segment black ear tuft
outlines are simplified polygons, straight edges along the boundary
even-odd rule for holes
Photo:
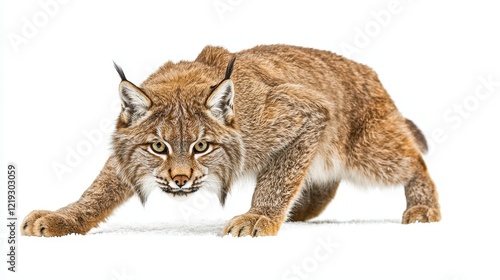
[[[234,64],[236,57],[237,56],[233,56],[233,57],[227,66],[224,80],[230,79],[230,77],[232,73]]]
[[[113,61],[114,67],[122,80],[119,85],[119,92],[122,104],[122,110],[120,116],[120,121],[128,126],[145,115],[152,106],[152,102],[144,91],[127,80],[122,68]]]
[[[126,81],[127,80],[125,75],[121,67],[119,66],[113,61],[114,67],[118,73],[122,81]]]

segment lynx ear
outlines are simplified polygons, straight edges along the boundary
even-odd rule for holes
[[[234,93],[234,85],[230,78],[233,68],[235,57],[229,62],[226,70],[226,74],[224,79],[219,84],[215,86],[212,92],[208,98],[206,102],[206,106],[210,111],[213,117],[214,117],[224,124],[226,125],[230,125],[233,123],[234,115],[233,105]]]
[[[145,93],[139,88],[132,83],[127,80],[125,76],[121,67],[114,63],[115,68],[120,76],[122,80],[119,86],[119,92],[122,104],[122,111],[120,117],[122,121],[129,125],[131,124],[141,117],[145,115],[152,105],[151,101]]]

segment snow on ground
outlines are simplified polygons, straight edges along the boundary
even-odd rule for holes
[[[400,224],[398,207],[404,200],[399,191],[369,191],[340,190],[337,199],[322,217],[306,223],[285,223],[277,237],[242,238],[224,237],[220,234],[227,220],[215,217],[223,217],[239,206],[234,205],[230,211],[222,210],[214,205],[188,202],[185,207],[177,207],[182,204],[158,193],[153,198],[150,205],[143,209],[135,198],[123,207],[105,223],[84,236],[76,235],[58,238],[21,237],[19,241],[19,272],[14,277],[10,274],[8,279],[196,279],[207,277],[221,279],[426,279],[447,280],[470,279],[499,279],[498,264],[500,247],[498,222],[487,223],[469,218],[461,222],[453,222],[454,215],[447,215],[441,223],[405,225]],[[331,213],[336,207],[336,202],[341,205],[351,199],[354,206],[367,205],[367,208],[345,208],[343,215]],[[380,206],[385,197],[388,201],[387,206],[393,213],[387,213],[383,210],[366,211],[370,207]],[[168,211],[163,220],[149,211]],[[336,220],[336,216],[353,217],[358,216],[362,219]],[[235,194],[250,197],[251,189]],[[382,214],[392,219],[373,218]],[[242,197],[231,197],[240,201],[249,200]]]
[[[158,191],[154,192],[144,208],[135,197],[123,205],[104,223],[84,236],[75,235],[56,238],[17,237],[17,273],[7,271],[8,231],[6,226],[0,226],[0,279],[90,279],[94,280],[173,279],[428,279],[433,280],[500,279],[499,205],[500,190],[498,180],[500,149],[500,83],[498,25],[498,7],[492,2],[382,0],[372,1],[187,1],[86,1],[31,0],[27,1],[1,1],[0,94],[1,148],[0,181],[4,185],[6,164],[13,161],[18,167],[17,217],[21,219],[34,209],[54,210],[76,200],[95,178],[109,154],[110,124],[116,119],[118,100],[117,87],[119,80],[110,60],[118,61],[130,80],[139,83],[166,60],[194,59],[205,44],[221,45],[236,51],[259,44],[285,43],[331,50],[345,55],[374,68],[402,113],[420,126],[431,145],[431,152],[425,158],[439,192],[443,221],[435,224],[400,225],[401,215],[405,208],[403,189],[357,188],[343,182],[335,199],[321,216],[308,223],[285,223],[276,237],[252,238],[221,237],[220,232],[229,219],[246,211],[250,204],[253,180],[238,182],[222,210],[213,195],[200,192],[183,201],[175,201]],[[2,217],[6,217],[6,191],[0,191]],[[67,167],[63,173],[53,170],[58,163]]]
[[[224,224],[221,220],[188,224],[177,224],[163,223],[138,225],[110,224],[85,236],[43,239],[37,238],[25,238],[21,240],[22,251],[17,278],[10,279],[193,279],[205,277],[223,279],[450,279],[498,279],[498,245],[498,229],[494,230],[483,227],[473,226],[482,233],[470,235],[468,226],[450,225],[444,222],[439,224],[403,226],[397,221],[354,221],[346,222],[324,221],[313,223],[285,223],[278,237],[250,238],[221,238],[219,234]]]

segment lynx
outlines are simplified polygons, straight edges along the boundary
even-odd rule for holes
[[[441,219],[437,192],[422,156],[428,150],[425,138],[415,124],[402,116],[380,82],[375,72],[368,67],[327,51],[283,45],[256,46],[234,54],[221,47],[206,46],[194,61],[168,62],[162,66],[139,86],[127,80],[121,68],[114,64],[122,80],[118,87],[122,107],[112,139],[112,152],[99,175],[78,201],[55,211],[33,211],[23,220],[22,231],[23,235],[60,236],[73,233],[84,234],[104,220],[119,206],[135,194],[145,203],[151,191],[158,188],[172,197],[194,195],[200,188],[216,192],[222,206],[236,179],[246,174],[256,174],[256,185],[249,212],[232,218],[223,230],[222,235],[243,236],[261,236],[276,235],[284,221],[304,221],[318,216],[334,197],[341,179],[361,185],[395,186],[404,185],[407,207],[402,216],[402,223],[436,222]]]

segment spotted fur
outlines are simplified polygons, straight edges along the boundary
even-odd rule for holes
[[[257,174],[256,186],[249,212],[231,219],[222,234],[259,236],[276,234],[285,220],[303,221],[319,215],[335,195],[340,181],[347,180],[359,185],[405,186],[407,209],[403,214],[403,223],[440,221],[440,213],[437,193],[421,154],[426,150],[425,138],[416,125],[402,116],[380,82],[376,74],[370,68],[327,51],[282,45],[256,47],[233,54],[221,47],[206,47],[193,62],[167,62],[139,86],[127,80],[121,68],[115,65],[122,80],[119,89],[122,107],[113,138],[113,152],[100,175],[78,201],[56,211],[34,211],[24,220],[23,235],[52,236],[86,232],[103,220],[119,205],[136,193],[144,204],[151,190],[159,188],[172,195],[193,195],[198,189],[205,188],[215,191],[222,204],[236,179],[247,174]]]

